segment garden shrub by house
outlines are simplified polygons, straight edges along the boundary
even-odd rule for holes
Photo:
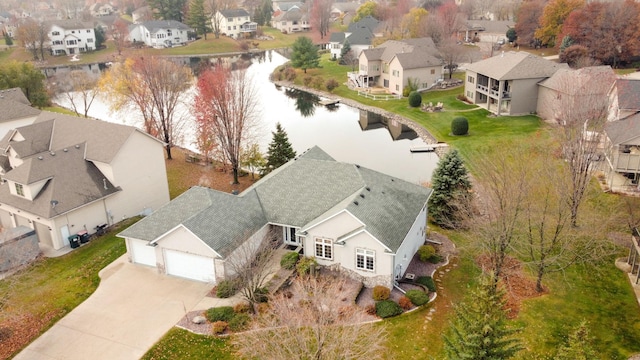
[[[219,298],[228,298],[234,295],[235,291],[236,291],[236,287],[234,282],[230,280],[224,280],[219,283],[217,287],[216,296]]]
[[[421,105],[422,101],[422,96],[416,91],[412,91],[409,95],[408,99],[410,107],[418,107]]]
[[[427,262],[436,253],[435,248],[431,245],[421,245],[418,251],[420,261]]]
[[[281,259],[280,264],[282,268],[290,270],[295,268],[296,263],[297,263],[299,258],[299,254],[296,252],[291,251],[283,255]]]
[[[384,286],[382,286],[378,285],[373,288],[373,295],[372,293],[373,300],[377,301],[386,300],[389,298],[390,294],[390,289]]]
[[[228,322],[228,326],[231,331],[237,332],[242,331],[247,329],[250,321],[251,319],[249,315],[250,314],[242,313],[238,313],[240,314],[235,314],[235,316]]]
[[[427,287],[428,288],[430,292],[436,292],[436,286],[435,282],[432,277],[428,276],[421,276],[416,279],[416,282]]]
[[[428,294],[420,290],[410,290],[406,292],[405,296],[410,299],[413,304],[417,306],[420,306],[425,304],[429,302],[429,298]]]
[[[296,268],[298,274],[301,275],[309,274],[311,272],[311,268],[316,266],[317,264],[315,258],[311,257],[304,257],[297,263]]]
[[[395,316],[400,315],[403,311],[401,307],[398,304],[391,300],[384,300],[376,303],[376,315],[382,318],[386,318]]]
[[[224,321],[229,322],[236,315],[232,306],[224,306],[222,307],[216,307],[208,309],[205,313],[205,316],[209,322]]]
[[[411,300],[406,296],[402,296],[399,300],[398,303],[400,307],[404,310],[410,310],[413,306],[413,304]]]
[[[224,332],[228,326],[228,323],[224,321],[217,321],[212,324],[212,332],[217,335],[224,333]]]

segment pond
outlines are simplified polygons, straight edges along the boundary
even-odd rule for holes
[[[274,51],[270,51],[252,61],[247,73],[253,80],[259,97],[261,124],[261,130],[257,137],[261,150],[265,153],[272,137],[271,133],[279,122],[287,132],[291,144],[298,154],[317,145],[338,161],[357,164],[415,183],[430,182],[431,174],[437,164],[438,158],[435,153],[412,153],[409,149],[423,147],[427,144],[407,127],[377,115],[341,104],[333,106],[325,106],[318,104],[318,98],[311,94],[291,89],[277,87],[267,79],[276,67],[287,62],[286,58]],[[138,125],[139,119],[129,111],[111,112],[104,99],[98,97],[90,108],[89,115],[98,119],[130,125]],[[187,121],[184,136],[177,144],[195,151],[192,118],[186,114]],[[182,58],[180,62],[192,66],[203,60],[195,58]],[[64,105],[62,98],[59,102]]]

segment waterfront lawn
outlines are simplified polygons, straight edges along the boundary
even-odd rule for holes
[[[0,347],[0,358],[9,357],[25,346],[91,295],[100,283],[98,272],[126,252],[124,239],[116,237],[117,233],[136,222],[138,218],[124,221],[106,234],[67,254],[56,258],[41,258],[23,270],[0,282],[0,299],[6,300],[6,306],[0,314],[0,328],[8,327],[7,347]]]
[[[229,360],[237,358],[233,354],[228,338],[222,338],[200,335],[189,332],[189,331],[174,327],[165,334],[140,360],[170,360],[175,359],[188,360],[192,359],[195,360],[206,359]]]
[[[0,62],[3,62],[9,60],[14,52],[16,48],[14,47],[10,48],[8,48],[0,49]]]

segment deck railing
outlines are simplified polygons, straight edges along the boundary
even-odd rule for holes
[[[402,97],[401,95],[397,94],[372,94],[368,92],[364,91],[358,91],[358,95],[367,98],[375,100],[384,100],[382,101],[401,99]]]

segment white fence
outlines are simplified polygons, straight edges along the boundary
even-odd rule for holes
[[[368,92],[364,91],[358,91],[358,95],[361,96],[371,99],[376,100],[385,100],[383,101],[389,100],[393,100],[400,99],[403,97],[399,94],[372,94]]]

